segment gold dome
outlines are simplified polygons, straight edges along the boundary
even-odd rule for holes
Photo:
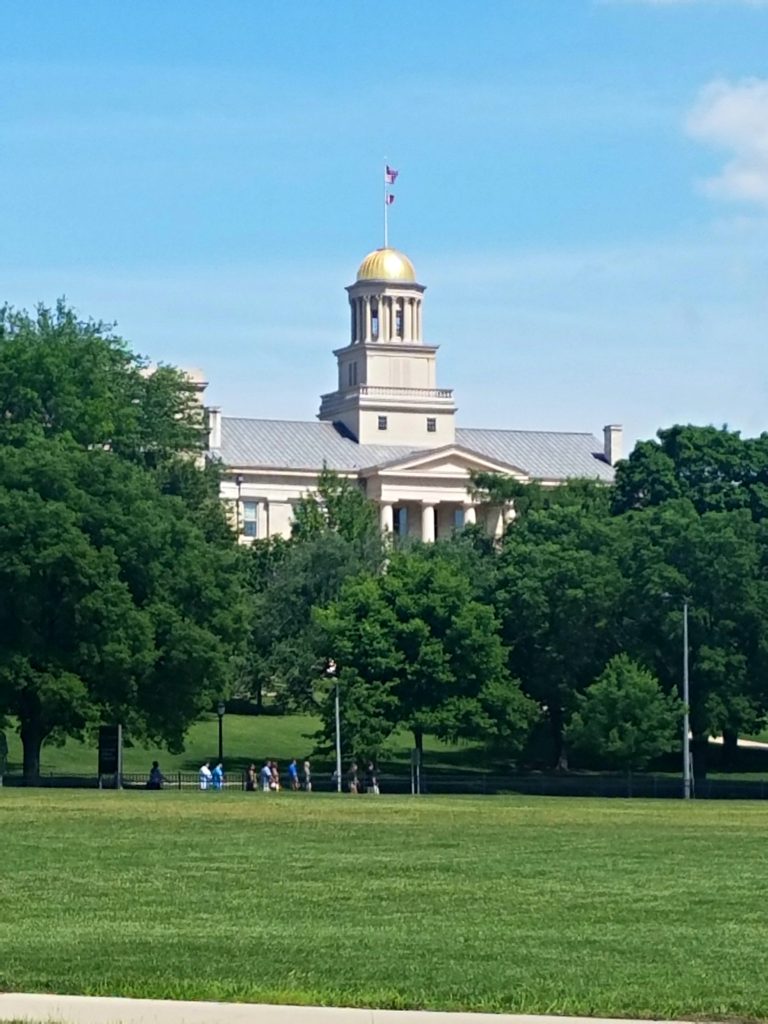
[[[368,280],[378,280],[412,282],[416,281],[415,269],[407,256],[398,250],[391,248],[380,248],[368,254],[361,263],[357,275],[357,281]]]

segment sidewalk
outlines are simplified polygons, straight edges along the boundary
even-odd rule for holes
[[[62,1022],[69,1024],[614,1024],[601,1018],[455,1013],[285,1006],[204,1002],[192,1002],[30,994],[0,994],[0,1021],[25,1020],[39,1024]],[[615,1024],[649,1024],[625,1019]]]

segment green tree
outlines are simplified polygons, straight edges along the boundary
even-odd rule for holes
[[[24,772],[32,780],[38,775],[41,743],[55,735],[77,735],[100,722],[122,721],[132,734],[180,748],[186,728],[212,700],[226,692],[244,631],[244,604],[234,541],[218,499],[216,472],[196,467],[195,457],[202,449],[201,414],[184,376],[170,369],[147,374],[141,361],[101,325],[80,323],[61,303],[54,314],[42,308],[35,319],[5,310],[0,317],[0,685],[0,713],[17,717],[24,749]]]
[[[252,623],[249,658],[249,672],[259,708],[265,688],[275,693],[283,707],[315,708],[317,671],[325,656],[312,612],[337,598],[345,580],[361,573],[376,573],[382,569],[385,553],[375,505],[367,499],[356,485],[325,469],[320,475],[317,490],[307,494],[296,504],[291,541],[272,538],[255,542],[246,556],[248,580],[252,596]]]
[[[601,674],[584,692],[576,697],[576,709],[567,727],[566,736],[570,747],[598,760],[602,766],[631,772],[644,769],[655,758],[676,748],[680,741],[680,728],[683,706],[676,696],[664,692],[652,673],[635,662],[625,654],[618,654],[610,660]]]
[[[694,763],[697,774],[706,773],[708,737],[722,733],[727,737],[758,730],[766,707],[766,675],[768,652],[764,626],[768,612],[768,585],[766,581],[767,523],[755,523],[748,509],[699,514],[690,500],[680,499],[625,516],[626,543],[620,563],[627,582],[623,599],[624,647],[652,669],[665,687],[681,685],[682,599],[689,599],[691,728],[694,738]]]
[[[349,753],[372,754],[371,744],[381,745],[390,731],[401,726],[412,731],[417,748],[421,749],[425,733],[449,739],[482,738],[512,754],[519,750],[537,714],[534,705],[523,696],[516,681],[510,676],[493,609],[474,599],[470,580],[456,571],[455,562],[445,556],[441,545],[409,548],[392,554],[385,574],[348,581],[337,602],[316,612],[326,651],[339,664],[343,706],[342,734]],[[330,701],[325,709],[325,736],[333,735]],[[371,723],[375,723],[375,735],[371,737]]]
[[[660,505],[679,498],[688,499],[699,513],[748,509],[756,521],[768,517],[768,433],[749,439],[742,439],[739,433],[710,426],[677,425],[657,432],[658,440],[639,442],[627,460],[622,461],[617,468],[615,490],[615,508],[618,513]]]
[[[619,568],[618,555],[622,541],[620,523],[610,517],[607,503],[590,488],[568,486],[560,497],[528,509],[506,533],[498,561],[494,601],[509,655],[510,672],[521,681],[524,691],[539,704],[545,714],[550,738],[540,754],[562,768],[567,767],[567,748],[564,742],[564,726],[574,705],[575,696],[593,680],[606,658],[620,649],[621,621],[618,610],[625,584]]]

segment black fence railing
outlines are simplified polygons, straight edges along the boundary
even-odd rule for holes
[[[475,773],[431,774],[421,773],[421,794],[487,795],[514,794],[545,796],[604,797],[623,798],[680,798],[682,794],[682,779],[664,775],[638,775],[630,777],[615,775],[548,775],[544,774],[510,775]],[[768,781],[735,779],[720,776],[695,781],[694,796],[699,799],[768,799]],[[118,777],[83,774],[42,773],[34,786],[48,788],[118,789]],[[198,772],[173,772],[165,775],[162,790],[200,790]],[[379,787],[382,794],[411,794],[411,780],[407,775],[379,775]],[[122,788],[149,790],[146,774],[124,773],[121,778]],[[246,773],[232,772],[225,777],[223,790],[246,790]],[[336,788],[336,782],[326,775],[313,777],[312,792],[333,792]],[[2,784],[9,787],[22,787],[28,784],[21,774],[14,773],[3,776]],[[287,780],[282,792],[291,792]],[[343,789],[348,794],[346,780]]]

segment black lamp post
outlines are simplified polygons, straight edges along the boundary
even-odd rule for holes
[[[223,719],[226,709],[225,705],[223,701],[219,701],[216,708],[218,719],[218,762],[223,763]]]

